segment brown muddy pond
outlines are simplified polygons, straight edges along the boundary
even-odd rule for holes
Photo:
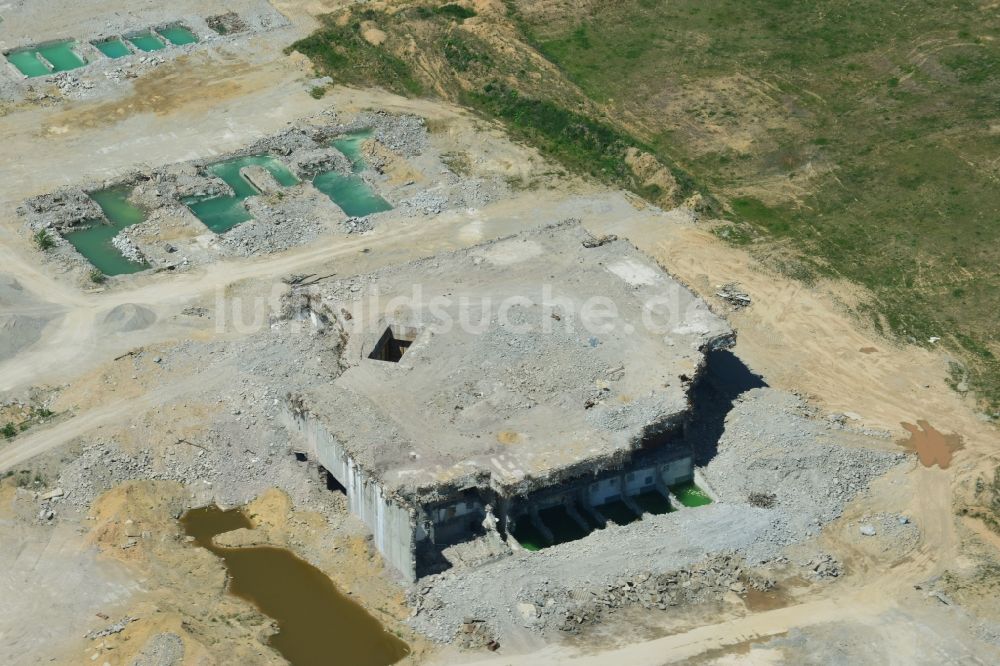
[[[273,547],[226,548],[215,545],[211,539],[216,535],[241,528],[253,528],[248,518],[238,509],[224,511],[215,506],[190,510],[180,519],[187,535],[194,537],[196,544],[207,549],[223,560],[228,571],[230,592],[252,603],[263,613],[276,621],[279,631],[269,639],[269,644],[294,666],[345,664],[353,666],[389,666],[409,654],[407,645],[389,632],[362,607],[339,592],[327,575],[287,550]]]
[[[901,423],[902,427],[910,433],[910,439],[898,442],[901,446],[916,453],[922,465],[926,467],[930,467],[936,464],[942,469],[948,469],[954,453],[962,449],[963,445],[961,436],[957,434],[946,435],[938,431],[925,420],[917,420],[917,424]]]

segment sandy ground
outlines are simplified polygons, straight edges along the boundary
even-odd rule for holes
[[[739,335],[736,353],[773,386],[801,393],[827,411],[854,412],[867,424],[905,435],[900,423],[924,419],[943,432],[961,434],[965,444],[949,470],[918,468],[898,487],[881,489],[871,502],[898,502],[922,528],[918,552],[900,562],[883,562],[830,529],[830,547],[848,562],[850,574],[831,594],[807,592],[792,605],[736,617],[717,617],[627,646],[558,644],[517,655],[464,654],[447,649],[433,659],[440,663],[655,663],[698,658],[709,663],[800,661],[863,630],[869,663],[990,662],[968,635],[970,623],[958,608],[930,601],[912,586],[965,564],[962,539],[980,539],[995,549],[996,536],[962,527],[953,510],[954,496],[1000,456],[997,435],[945,381],[946,359],[930,351],[891,344],[849,317],[840,304],[854,297],[851,287],[834,283],[811,288],[763,270],[746,252],[727,246],[685,215],[648,209],[628,197],[572,182],[549,183],[556,189],[523,192],[481,210],[450,212],[425,225],[390,223],[363,237],[324,241],[269,257],[221,262],[183,275],[147,275],[121,288],[85,292],[42,267],[13,210],[25,198],[88,177],[113,177],[141,164],[163,164],[230,151],[330,105],[350,112],[372,107],[418,114],[449,126],[441,140],[475,152],[481,125],[458,110],[426,101],[408,101],[378,92],[337,89],[318,102],[307,94],[310,73],[302,59],[280,54],[285,43],[315,26],[313,16],[337,3],[315,2],[274,2],[295,24],[277,39],[257,38],[245,53],[201,51],[166,64],[107,99],[19,109],[0,117],[0,142],[19,159],[5,164],[0,182],[0,269],[30,289],[30,303],[0,304],[0,312],[44,311],[53,315],[37,341],[0,365],[0,390],[13,394],[39,384],[70,384],[77,397],[72,418],[35,429],[0,447],[0,470],[11,469],[97,428],[112,430],[134,416],[179,396],[198,375],[164,384],[140,383],[111,397],[91,380],[116,357],[136,347],[239,335],[209,322],[179,323],[175,315],[190,304],[212,307],[218,294],[238,284],[252,294],[267,294],[274,280],[290,273],[333,271],[343,276],[480,242],[538,224],[576,216],[595,233],[614,233],[629,239],[721,309],[727,307],[713,295],[718,284],[737,281],[754,298],[752,307],[728,313]],[[8,604],[0,615],[0,643],[24,657],[45,654],[70,662],[82,655],[81,633],[94,625],[92,598],[113,621],[129,609],[170,608],[155,622],[125,634],[137,648],[154,629],[178,625],[198,594],[165,573],[172,565],[194,566],[190,551],[168,545],[159,565],[97,555],[101,545],[66,525],[55,529],[29,524],[32,517],[0,512],[0,589]],[[330,570],[341,567],[340,584],[352,579],[362,600],[374,607],[390,593],[364,583],[379,576],[379,563],[366,554],[326,563]],[[156,327],[110,335],[101,322],[112,307],[140,303],[158,316]],[[158,590],[152,597],[138,584],[134,568],[139,565]],[[235,647],[254,632],[240,628],[223,636]],[[205,585],[220,573],[208,562],[201,562]],[[501,157],[517,168],[523,153],[513,150]],[[2,506],[15,503],[8,485]],[[249,612],[245,604],[234,604],[231,613]]]

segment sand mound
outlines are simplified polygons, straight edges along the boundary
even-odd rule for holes
[[[5,361],[14,356],[21,350],[34,343],[40,338],[42,330],[48,322],[46,318],[9,314],[0,314],[0,361]]]
[[[0,307],[7,308],[31,303],[32,299],[29,293],[24,288],[19,281],[7,274],[0,274]]]
[[[156,314],[146,307],[131,303],[127,303],[115,307],[105,315],[102,327],[104,333],[125,333],[144,329],[152,325],[157,319]]]

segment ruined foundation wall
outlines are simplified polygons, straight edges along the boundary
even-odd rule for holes
[[[416,581],[415,537],[415,521],[409,509],[386,497],[382,486],[373,480],[368,473],[354,463],[319,420],[308,414],[301,415],[287,412],[285,416],[286,424],[302,434],[316,460],[346,488],[350,511],[359,517],[372,531],[375,544],[385,560],[394,567],[409,581]]]

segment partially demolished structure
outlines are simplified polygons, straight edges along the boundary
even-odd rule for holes
[[[452,545],[485,536],[519,548],[517,534],[536,533],[543,542],[558,542],[562,527],[551,524],[552,511],[584,533],[612,518],[614,504],[635,508],[630,497],[654,491],[667,497],[671,485],[693,478],[692,454],[680,442],[690,412],[689,389],[710,350],[731,346],[734,332],[702,301],[625,241],[596,242],[573,220],[549,228],[311,289],[305,308],[318,326],[343,328],[345,370],[331,385],[291,398],[287,419],[304,434],[310,450],[305,452],[346,488],[351,511],[365,521],[385,559],[411,581],[449,565],[441,553]]]

